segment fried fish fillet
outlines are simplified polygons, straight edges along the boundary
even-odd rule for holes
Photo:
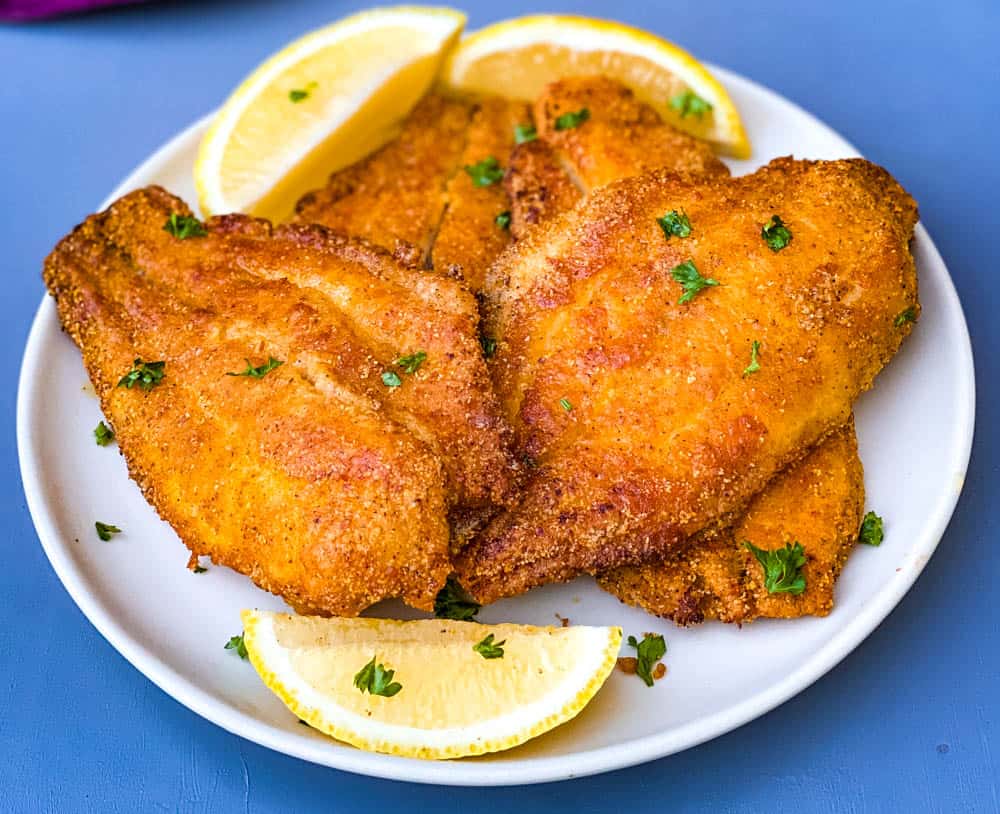
[[[496,518],[456,562],[463,583],[481,602],[517,594],[537,585],[619,567],[659,561],[691,536],[742,510],[772,477],[849,419],[853,402],[896,351],[918,311],[915,269],[908,245],[918,216],[914,202],[886,171],[863,160],[814,162],[778,159],[750,176],[693,181],[661,170],[598,188],[581,205],[526,235],[498,260],[488,276],[487,330],[500,344],[495,370],[505,415],[515,418],[516,451],[535,467],[518,505]],[[781,217],[793,236],[786,248],[772,251],[761,232],[775,214]],[[691,235],[667,237],[657,220],[672,211],[690,219]],[[759,343],[759,371],[745,375],[754,341]]]
[[[128,194],[63,238],[45,262],[44,277],[65,328],[82,350],[84,362],[133,476],[150,502],[192,551],[246,574],[302,612],[352,615],[384,597],[400,597],[416,607],[430,608],[450,569],[448,516],[453,510],[505,501],[511,486],[503,427],[478,346],[475,300],[455,282],[400,266],[386,252],[313,226],[281,226],[237,214],[213,219],[181,240],[165,229],[171,215],[192,216],[185,204],[157,186]],[[121,386],[121,379],[139,362],[163,362],[162,381],[148,389]],[[426,353],[420,366],[398,359]],[[273,358],[282,364],[262,374],[262,366]]]
[[[404,123],[400,136],[362,161],[332,175],[325,187],[308,193],[297,204],[294,222],[321,224],[341,234],[363,238],[400,254],[405,260],[417,263],[426,262],[445,207],[445,189],[463,154],[472,108],[463,103],[429,93],[414,109]]]
[[[659,563],[611,570],[598,576],[598,585],[626,602],[685,626],[708,619],[741,624],[761,617],[792,618],[807,615],[826,616],[833,608],[834,585],[857,539],[864,503],[863,475],[852,422],[823,441],[804,458],[775,477],[752,502],[740,520],[726,530],[703,533]],[[764,585],[762,568],[745,545],[745,541],[768,551],[795,542],[802,544],[807,560],[801,571],[807,584],[802,594],[768,593]]]

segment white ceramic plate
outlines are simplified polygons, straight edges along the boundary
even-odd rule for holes
[[[491,756],[450,762],[429,762],[362,752],[305,728],[258,680],[251,666],[222,647],[240,628],[238,613],[242,607],[284,608],[282,601],[255,588],[246,578],[219,566],[197,576],[184,568],[189,552],[142,498],[115,447],[97,448],[91,432],[101,416],[76,349],[60,329],[53,304],[47,297],[40,307],[25,350],[18,403],[18,437],[23,483],[39,537],[57,574],[81,609],[113,646],[163,690],[210,721],[259,744],[321,764],[373,776],[441,784],[498,785],[558,780],[619,768],[664,756],[713,738],[759,716],[810,685],[852,651],[901,600],[938,544],[960,493],[969,458],[974,420],[973,362],[964,316],[948,273],[926,231],[918,225],[915,245],[924,315],[909,341],[857,407],[857,423],[870,506],[886,518],[887,537],[881,548],[858,547],[838,584],[836,610],[827,618],[781,622],[761,621],[742,629],[713,623],[685,630],[626,607],[585,579],[547,588],[483,609],[482,620],[553,624],[557,613],[583,624],[619,624],[629,633],[657,630],[666,634],[668,675],[653,688],[616,671],[589,707],[574,721],[517,749]],[[743,114],[755,148],[754,161],[732,163],[738,174],[780,155],[831,159],[858,154],[850,144],[798,107],[750,81],[717,69]],[[109,200],[144,184],[159,183],[193,202],[192,165],[207,118],[178,135],[116,189]],[[95,520],[118,524],[125,532],[106,543],[94,536]],[[387,603],[374,610],[381,615],[408,613],[403,607]]]

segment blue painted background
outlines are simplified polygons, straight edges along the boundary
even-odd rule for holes
[[[36,540],[17,475],[14,421],[16,373],[31,317],[42,294],[40,260],[57,239],[97,205],[127,172],[175,132],[215,106],[258,60],[300,33],[357,8],[359,4],[312,0],[203,0],[141,6],[44,24],[0,27],[0,424],[0,812],[301,812],[520,811],[863,812],[999,812],[1000,639],[994,607],[1000,568],[997,514],[1000,444],[997,427],[1000,269],[1000,4],[992,0],[917,3],[683,0],[660,6],[650,2],[547,2],[548,9],[607,15],[662,33],[703,57],[756,79],[811,110],[896,175],[920,202],[922,217],[950,267],[967,312],[977,356],[980,397],[977,439],[965,492],[945,540],[912,592],[865,644],[815,686],[770,714],[714,742],[653,764],[571,783],[503,790],[433,788],[370,780],[306,764],[243,741],[196,717],[146,681],[95,632],[59,585]],[[529,2],[468,2],[471,27],[540,8]]]

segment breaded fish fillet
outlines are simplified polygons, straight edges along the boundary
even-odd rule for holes
[[[400,266],[386,252],[313,226],[272,227],[266,221],[231,214],[199,226],[184,203],[158,187],[129,193],[63,239],[45,262],[44,277],[66,330],[83,351],[84,362],[134,478],[152,504],[192,551],[246,574],[305,613],[354,614],[382,598],[399,596],[416,607],[429,608],[450,570],[448,512],[505,501],[511,484],[504,435],[477,341],[475,301],[457,283]],[[149,363],[162,363],[160,382],[146,368],[149,388],[121,386],[123,377]],[[183,231],[185,240],[165,229],[175,214]]]
[[[598,585],[626,602],[684,625],[712,619],[733,623],[746,623],[760,617],[791,618],[807,615],[826,616],[833,608],[833,587],[857,539],[864,503],[863,475],[852,422],[826,439],[801,460],[774,478],[752,502],[744,516],[728,529],[701,534],[660,563],[615,569],[598,575]],[[807,561],[801,570],[807,584],[801,594],[766,592],[762,569],[744,543],[768,550],[799,542],[803,547]]]
[[[324,188],[308,193],[297,204],[294,222],[321,224],[341,234],[363,238],[398,253],[402,259],[418,264],[425,263],[444,211],[446,184],[459,166],[472,110],[468,105],[431,94],[420,101],[404,123],[400,136],[365,159],[332,175]]]
[[[692,181],[662,170],[597,189],[578,207],[528,234],[500,258],[490,271],[487,331],[501,347],[495,367],[505,414],[515,418],[516,446],[535,469],[518,506],[498,517],[462,554],[457,565],[463,584],[482,602],[576,575],[660,560],[690,536],[741,510],[780,471],[849,419],[853,402],[895,352],[918,312],[915,269],[908,245],[917,216],[915,203],[885,170],[862,160],[812,162],[778,159],[750,176]],[[761,231],[778,215],[792,235],[784,249],[772,250]],[[668,236],[658,220],[672,212],[690,221],[690,234]],[[759,343],[759,371],[747,373],[754,341]]]

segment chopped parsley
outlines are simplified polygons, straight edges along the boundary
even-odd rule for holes
[[[682,211],[671,210],[662,217],[657,219],[657,221],[667,239],[671,237],[685,238],[691,234],[692,230],[690,222],[686,214]]]
[[[96,532],[100,540],[105,541],[110,541],[113,536],[122,532],[122,530],[116,526],[111,524],[106,524],[97,520],[95,524]]]
[[[671,98],[669,103],[671,108],[679,113],[681,118],[685,118],[689,115],[694,115],[700,117],[713,110],[713,106],[708,102],[690,90],[686,90],[681,93]]]
[[[225,645],[224,650],[233,650],[238,654],[241,659],[245,660],[248,658],[248,654],[244,639],[244,635],[241,631],[241,634],[231,637]]]
[[[401,386],[402,382],[398,374],[388,369],[381,374],[381,380],[386,387],[393,388],[397,388]]]
[[[572,403],[566,398],[564,397],[559,400],[559,404],[565,412],[570,412],[573,408]]]
[[[774,550],[765,550],[758,548],[748,541],[744,541],[744,545],[754,556],[763,568],[765,577],[765,587],[769,594],[780,593],[801,594],[805,590],[806,581],[800,570],[806,562],[803,548],[800,543],[786,543],[784,547]]]
[[[787,246],[792,239],[792,234],[778,215],[772,215],[769,221],[762,227],[761,234],[762,237],[773,252],[778,252]]]
[[[910,306],[897,315],[894,321],[894,327],[900,327],[907,323],[911,322],[915,323],[917,320],[917,314],[915,306]]]
[[[270,355],[268,360],[265,364],[255,367],[250,363],[249,359],[245,359],[247,365],[246,370],[239,372],[227,372],[226,376],[243,377],[251,377],[257,379],[261,379],[268,373],[285,363]]]
[[[530,123],[524,123],[515,125],[514,132],[515,144],[521,144],[532,141],[537,139],[537,131],[534,125]]]
[[[192,570],[194,574],[201,574],[207,572],[208,568],[201,565],[197,563]]]
[[[362,693],[368,692],[372,695],[391,697],[397,694],[402,688],[400,683],[392,681],[394,674],[394,670],[387,670],[383,664],[377,664],[375,654],[372,658],[355,676],[353,683]]]
[[[583,108],[577,111],[565,113],[557,117],[555,121],[555,131],[561,131],[575,128],[582,124],[590,118],[590,112],[588,108]]]
[[[761,344],[758,340],[753,340],[751,347],[750,362],[743,372],[743,376],[746,377],[760,370],[759,360],[758,356]]]
[[[438,618],[444,618],[461,621],[473,621],[482,606],[477,603],[468,595],[454,576],[449,576],[444,587],[437,594],[434,604],[434,615]]]
[[[642,641],[638,642],[634,636],[630,635],[627,640],[628,645],[633,647],[637,650],[636,667],[635,673],[650,687],[654,686],[653,669],[666,653],[666,645],[663,635],[645,633]]]
[[[495,355],[497,350],[497,339],[483,335],[480,338],[480,342],[484,357],[484,358],[489,359]]]
[[[684,293],[678,301],[679,304],[684,304],[690,301],[703,289],[710,286],[718,286],[719,284],[717,280],[702,277],[692,260],[688,260],[672,268],[671,273],[674,280],[682,285]]]
[[[106,446],[114,440],[115,434],[102,419],[93,431],[96,444],[99,446]]]
[[[307,84],[304,89],[294,89],[290,90],[288,96],[290,101],[294,103],[298,103],[306,99],[310,96],[311,91],[315,90],[318,86],[318,82],[312,81]]]
[[[495,157],[490,156],[475,164],[464,166],[465,172],[470,176],[475,187],[484,187],[489,186],[502,180],[504,175],[504,171]]]
[[[883,542],[884,538],[883,518],[878,515],[873,511],[868,511],[864,517],[859,532],[858,541],[868,545],[877,547]]]
[[[165,374],[165,362],[161,361],[153,362],[145,362],[140,358],[136,358],[130,371],[118,381],[117,386],[129,389],[136,385],[144,391],[149,391],[161,382]]]
[[[398,366],[407,374],[414,374],[420,367],[427,358],[426,352],[422,351],[417,352],[403,356],[397,359],[394,364]]]
[[[174,237],[180,239],[186,239],[196,237],[202,237],[207,235],[207,231],[202,223],[196,218],[191,216],[172,213],[165,223],[163,228]]]
[[[504,230],[509,230],[511,222],[511,213],[509,210],[505,210],[496,215],[494,219],[495,225]]]
[[[490,659],[503,658],[504,654],[503,646],[505,645],[505,640],[494,643],[494,634],[490,633],[482,640],[473,646],[473,650],[478,653],[485,659]]]

